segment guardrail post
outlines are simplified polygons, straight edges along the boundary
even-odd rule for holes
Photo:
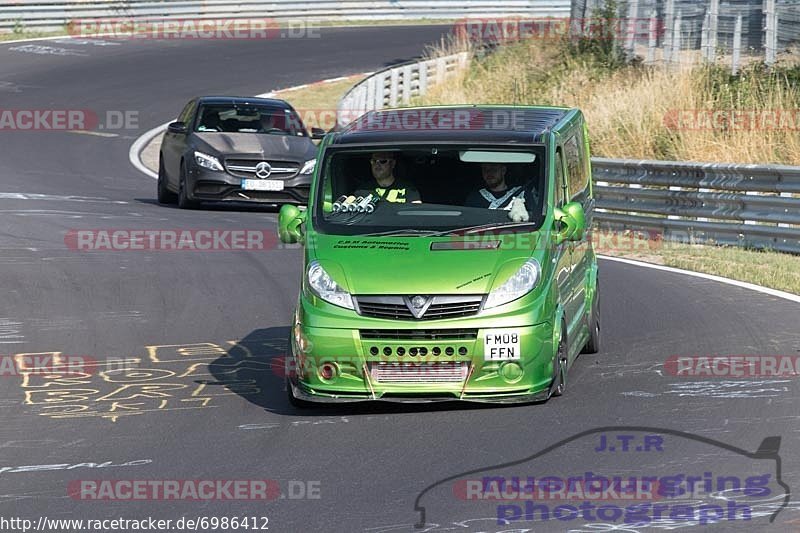
[[[718,32],[719,10],[719,0],[711,0],[709,11],[709,29],[707,45],[708,45],[708,60],[712,62],[716,59],[716,54],[718,43]]]
[[[648,49],[646,62],[652,65],[655,61],[655,54],[657,45],[658,31],[658,22],[657,11],[653,10],[650,17],[648,33]]]
[[[664,17],[665,23],[665,28],[663,48],[663,61],[668,64],[672,61],[671,55],[673,46],[672,41],[674,33],[673,28],[675,19],[674,8],[674,0],[667,0],[666,4]]]
[[[375,105],[375,109],[378,110],[385,108],[385,102],[387,77],[386,73],[380,73],[376,81]]]
[[[628,17],[625,23],[625,54],[628,59],[633,58],[635,51],[636,37],[637,21],[639,5],[639,0],[630,0],[628,15]]]
[[[732,74],[737,75],[739,70],[741,53],[742,29],[742,21],[743,23],[742,14],[737,17],[735,28],[733,44],[732,61]]]
[[[367,81],[367,88],[366,105],[368,108],[372,106],[376,100],[376,76],[370,76]],[[368,109],[365,109],[366,112]]]
[[[404,67],[402,73],[403,82],[402,101],[405,106],[410,104],[412,84],[412,65],[408,65]]]
[[[440,57],[436,59],[436,68],[435,73],[434,83],[438,83],[442,82],[445,78],[446,74],[446,67],[447,67],[445,58]]]
[[[764,8],[766,17],[765,46],[765,64],[772,67],[776,61],[778,41],[777,36],[777,13],[775,0],[765,0]]]
[[[421,63],[420,62],[419,73],[419,95],[421,96],[427,94],[428,78],[428,70],[430,61],[426,61]]]
[[[681,43],[682,37],[681,33],[682,29],[682,12],[679,11],[675,19],[673,26],[673,30],[671,59],[675,64],[680,65],[681,61]]]
[[[396,107],[398,99],[399,85],[399,69],[392,69],[390,72],[389,104],[389,107]]]

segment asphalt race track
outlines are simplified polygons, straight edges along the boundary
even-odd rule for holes
[[[215,208],[187,212],[155,203],[155,182],[128,163],[128,148],[139,135],[175,116],[191,95],[221,93],[250,94],[378,68],[417,55],[448,28],[428,26],[322,30],[319,39],[255,41],[120,41],[112,45],[64,40],[0,44],[0,109],[137,111],[137,127],[113,132],[23,131],[0,129],[0,267],[3,295],[0,316],[0,354],[80,354],[98,362],[90,375],[0,375],[0,517],[30,519],[157,519],[251,517],[271,531],[584,531],[680,529],[799,531],[800,517],[790,495],[800,489],[800,421],[797,378],[675,377],[665,371],[664,362],[674,355],[800,355],[799,304],[718,282],[601,260],[603,353],[581,356],[570,373],[566,395],[540,405],[501,407],[449,404],[430,406],[349,406],[297,411],[286,403],[280,361],[299,284],[300,249],[280,247],[266,251],[78,251],[68,247],[70,229],[258,229],[275,234],[275,210]],[[592,472],[713,477],[763,476],[770,487],[748,521],[734,514],[716,525],[700,525],[678,514],[625,529],[613,509],[594,516],[528,517],[524,501],[471,501],[458,489],[470,480],[507,474],[567,477]],[[115,501],[79,498],[73,488],[85,480],[255,480],[279,487],[270,499],[155,500]],[[726,503],[737,498],[714,491],[699,500]],[[659,433],[663,441],[644,441],[661,428],[683,433]],[[632,435],[631,447],[606,447]],[[498,526],[497,513],[515,521]]]

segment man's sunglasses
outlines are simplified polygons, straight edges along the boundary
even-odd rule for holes
[[[386,165],[391,161],[393,161],[393,159],[371,159],[371,163],[374,164]]]

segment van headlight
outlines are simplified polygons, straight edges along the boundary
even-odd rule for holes
[[[535,288],[539,280],[541,272],[540,264],[534,259],[528,259],[515,274],[499,287],[491,291],[488,296],[484,305],[484,309],[496,307],[513,301],[527,294]]]
[[[341,288],[329,275],[319,263],[318,261],[312,261],[309,265],[307,271],[307,279],[308,285],[313,293],[325,301],[334,305],[355,310],[354,306],[352,296],[346,291]]]

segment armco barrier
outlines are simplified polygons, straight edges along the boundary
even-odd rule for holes
[[[616,229],[656,230],[667,239],[694,242],[709,242],[800,253],[800,167],[769,165],[765,166],[657,161],[618,160],[594,158],[592,162],[597,206],[594,217],[601,227]]]
[[[429,87],[444,81],[469,66],[469,52],[461,52],[452,55],[396,65],[377,72],[360,82],[349,90],[339,102],[337,109],[337,124],[341,126],[345,125],[368,111],[396,107],[400,104],[408,105],[412,97],[424,95]]]
[[[569,17],[571,0],[304,0],[184,0],[166,1],[144,0],[4,0],[0,4],[0,31],[19,29],[43,31],[62,30],[70,21],[92,19],[112,19],[116,18],[152,20],[222,18],[268,18],[283,19],[300,18],[312,21],[426,19],[451,20],[467,17],[496,17],[516,15],[534,17]]]

